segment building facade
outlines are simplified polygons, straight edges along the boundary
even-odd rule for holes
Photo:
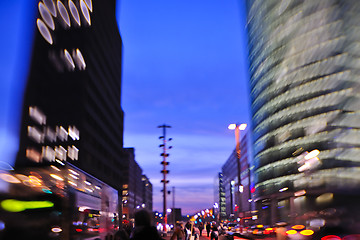
[[[336,213],[328,213],[328,218],[346,219],[358,218],[348,209],[359,210],[355,206],[358,199],[360,164],[360,131],[359,98],[358,91],[360,84],[359,72],[360,34],[358,26],[360,3],[356,1],[321,0],[317,1],[303,0],[275,1],[247,0],[250,71],[251,100],[254,150],[255,198],[259,219],[264,224],[272,224],[278,221],[295,222],[309,222],[320,216],[309,213],[335,209]]]
[[[135,155],[134,148],[125,148],[124,150],[128,156],[124,161],[123,182],[122,200],[123,206],[123,212],[124,218],[130,219],[134,218],[134,214],[136,209],[145,208],[152,211],[152,185],[150,181],[147,177],[143,175],[142,170],[138,163],[135,160]]]
[[[246,220],[250,215],[251,205],[249,201],[251,199],[250,190],[250,176],[249,153],[249,144],[248,146],[249,136],[247,132],[240,140],[240,160],[239,160],[241,172],[238,172],[238,160],[236,148],[232,153],[222,167],[222,178],[223,194],[225,198],[223,205],[225,202],[226,215],[228,219],[234,219],[241,218],[244,225]],[[240,175],[240,184],[239,181],[239,173]]]
[[[151,212],[153,211],[153,189],[152,184],[149,179],[146,175],[143,175],[142,178],[143,192],[142,190],[143,196],[143,204],[142,206]]]
[[[20,167],[45,164],[69,161],[76,166],[117,189],[121,189],[122,175],[122,160],[125,156],[122,150],[123,144],[123,111],[121,107],[121,69],[122,43],[115,16],[115,1],[73,1],[38,1],[37,16],[33,24],[37,26],[34,42],[31,64],[24,96],[19,154],[15,166]]]
[[[224,185],[223,176],[222,172],[219,172],[215,178],[214,188],[215,186],[214,193],[214,214],[217,220],[220,221],[227,218],[226,211],[226,199]]]

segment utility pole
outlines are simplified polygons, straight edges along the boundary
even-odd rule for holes
[[[175,209],[175,187],[172,187],[173,200],[172,205],[172,210],[173,222],[174,227],[176,222]]]
[[[167,166],[170,164],[166,160],[169,155],[166,151],[172,148],[170,145],[168,149],[166,145],[167,141],[171,141],[172,139],[173,138],[166,139],[166,128],[171,128],[171,126],[164,124],[157,127],[163,129],[163,135],[158,138],[163,140],[163,143],[158,147],[162,148],[163,152],[159,155],[163,157],[163,159],[161,163],[163,165],[163,169],[161,171],[162,175],[163,173],[163,178],[161,181],[163,184],[163,191],[162,189],[163,195],[163,212],[164,218],[163,216],[164,222],[164,226],[166,232],[167,218],[167,208],[166,201],[168,192],[166,188],[166,184],[169,183],[169,180],[167,180],[166,175],[169,174],[169,170],[167,170]]]
[[[230,124],[228,128],[232,130],[235,130],[236,152],[237,169],[237,173],[238,183],[237,188],[235,191],[235,195],[237,195],[238,215],[239,213],[238,217],[240,217],[242,222],[243,216],[242,207],[242,198],[241,194],[243,191],[243,186],[241,182],[241,157],[240,138],[240,130],[244,130],[247,126],[247,124]]]

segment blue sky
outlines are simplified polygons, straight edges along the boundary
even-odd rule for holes
[[[123,0],[118,2],[116,11],[123,44],[122,106],[125,113],[124,147],[135,147],[136,159],[154,186],[154,210],[162,211],[161,176],[159,137],[162,132],[157,126],[165,123],[172,126],[168,131],[168,136],[173,138],[173,149],[169,151],[170,160],[169,188],[175,187],[176,195],[175,206],[182,208],[183,215],[213,206],[214,200],[214,179],[235,146],[234,133],[226,128],[230,122],[249,122],[248,77],[244,1],[232,0],[225,1],[215,0],[158,0],[154,1],[138,0]],[[14,158],[17,151],[20,113],[13,110],[20,108],[24,89],[20,87],[26,79],[27,69],[31,51],[29,47],[36,24],[28,19],[33,19],[37,5],[34,0],[16,0],[12,1],[0,1],[0,28],[3,36],[0,40],[1,55],[0,62],[1,80],[0,103],[0,163]],[[172,207],[171,195],[167,206]]]
[[[157,126],[165,123],[173,127],[167,131],[168,136],[173,138],[172,144],[174,148],[170,150],[170,160],[169,188],[175,187],[175,206],[181,208],[185,214],[213,206],[214,200],[214,179],[235,146],[234,133],[227,129],[228,123],[239,122],[249,122],[248,80],[248,71],[245,21],[245,11],[243,1],[230,0],[226,1],[212,0],[200,0],[196,1],[184,0],[166,1],[124,0],[119,2],[117,12],[120,30],[123,41],[123,54],[122,105],[125,112],[125,124],[124,143],[125,147],[134,147],[137,160],[145,173],[154,185],[154,209],[162,212],[161,178],[161,149],[157,147],[161,143],[158,137],[162,132]],[[167,205],[172,207],[172,195]]]

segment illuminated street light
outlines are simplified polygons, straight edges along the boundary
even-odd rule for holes
[[[233,124],[235,123],[228,125],[228,129],[233,130],[235,130],[235,135],[236,149],[237,167],[238,186],[238,189],[237,194],[242,193],[243,191],[243,186],[241,183],[241,166],[240,159],[241,155],[240,142],[240,132],[241,130],[245,130],[247,126],[247,124]],[[238,195],[238,203],[239,209],[238,207],[239,214],[242,210],[241,197]]]
[[[307,160],[314,158],[318,156],[320,152],[320,151],[316,149],[314,150],[309,153],[304,157],[306,161]]]

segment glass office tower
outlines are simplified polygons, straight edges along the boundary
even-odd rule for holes
[[[310,223],[314,219],[319,218],[329,222],[328,218],[347,219],[354,220],[359,211],[356,203],[360,186],[360,102],[359,98],[360,82],[359,74],[360,66],[360,2],[348,0],[339,1],[333,0],[247,0],[250,71],[251,100],[254,144],[255,180],[255,191],[259,220],[269,224],[281,221]]]

